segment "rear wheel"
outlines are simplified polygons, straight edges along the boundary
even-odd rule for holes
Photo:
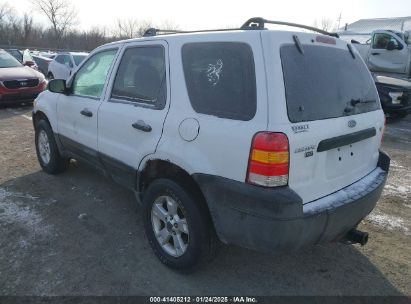
[[[154,252],[163,264],[171,268],[184,271],[193,271],[204,261],[210,260],[215,254],[217,240],[209,218],[208,213],[200,198],[174,181],[167,179],[158,179],[151,183],[144,196],[143,205],[145,231],[149,242]]]
[[[66,170],[69,163],[69,159],[63,158],[60,154],[51,128],[47,121],[41,120],[36,124],[35,135],[35,142],[37,155],[40,165],[44,171],[50,174],[57,174],[62,172]]]

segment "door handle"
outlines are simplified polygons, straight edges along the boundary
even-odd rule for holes
[[[85,116],[88,117],[92,117],[93,115],[94,114],[90,111],[86,109],[83,109],[80,113]]]
[[[132,127],[138,130],[145,132],[150,132],[152,131],[152,127],[144,122],[145,121],[140,120],[132,124]]]
[[[380,55],[380,53],[371,53],[371,55]]]

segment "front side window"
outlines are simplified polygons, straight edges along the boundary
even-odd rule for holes
[[[62,60],[63,60],[63,64],[68,67],[72,67],[73,66],[72,63],[71,59],[69,55],[63,55]]]
[[[387,49],[388,43],[391,42],[394,44],[395,48],[399,49],[399,42],[391,35],[383,33],[378,33],[374,35],[373,42],[373,48],[376,49]]]
[[[166,81],[165,58],[165,52],[163,47],[159,45],[158,46],[136,47],[127,49],[124,54],[118,69],[112,92],[111,97],[115,99],[152,105],[159,109],[164,108],[166,96]]]
[[[190,101],[193,108],[197,113],[207,114],[223,118],[248,121],[253,118],[256,112],[256,86],[255,69],[253,55],[251,47],[247,44],[234,42],[208,42],[204,43],[192,43],[184,45],[182,49],[182,56],[185,79]]]
[[[109,50],[100,52],[92,56],[78,71],[73,82],[73,94],[82,96],[100,98],[104,87],[109,69],[114,59],[118,49]]]

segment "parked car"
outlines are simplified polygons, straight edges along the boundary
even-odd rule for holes
[[[336,241],[365,244],[369,235],[356,229],[361,220],[373,210],[381,194],[389,168],[389,157],[380,150],[384,127],[384,116],[373,79],[357,51],[345,42],[319,29],[320,34],[266,30],[266,24],[278,23],[253,17],[239,31],[233,30],[183,34],[160,35],[153,29],[146,32],[146,37],[107,44],[94,50],[67,81],[54,79],[49,83],[48,90],[37,98],[33,112],[36,149],[39,162],[45,172],[55,174],[65,171],[71,157],[89,162],[126,187],[134,191],[142,206],[145,231],[151,247],[162,263],[176,269],[191,269],[214,255],[217,240],[265,252],[298,249],[305,246]]]
[[[375,82],[379,95],[381,101],[382,107],[385,113],[390,116],[404,117],[411,112],[411,81],[404,79],[397,78],[379,75],[374,75]]]
[[[26,102],[32,102],[38,95],[41,92],[46,88],[47,82],[43,74],[29,67],[25,66],[7,52],[3,50],[0,50],[0,105],[21,103]]]
[[[6,53],[7,52],[20,62],[23,63],[23,54],[20,50],[16,49],[5,49]]]
[[[36,70],[38,70],[38,67],[30,53],[30,52],[28,49],[23,51],[21,51],[17,49],[7,49],[5,50],[15,58],[20,61],[23,65],[28,66]]]
[[[360,44],[353,40],[353,46],[357,49],[371,71],[376,72],[385,72],[403,74],[411,77],[411,46],[409,42],[408,34],[387,30],[378,30],[373,32],[371,38],[364,44]]]
[[[47,57],[44,57],[40,55],[32,55],[32,56],[38,67],[38,70],[45,75],[47,75],[48,71],[49,65],[52,61],[52,59]]]
[[[49,51],[50,52],[40,52],[39,54],[40,56],[48,58],[53,59],[55,58],[57,54]]]
[[[53,60],[49,65],[47,75],[49,79],[68,79],[73,71],[74,71],[88,55],[88,53],[82,53],[69,52],[65,53],[59,53]]]

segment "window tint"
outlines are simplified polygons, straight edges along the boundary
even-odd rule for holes
[[[249,120],[253,118],[256,112],[256,86],[254,62],[252,51],[249,45],[242,43],[220,42],[194,43],[184,45],[182,51],[183,64],[186,83],[191,104],[195,112],[212,115],[219,117],[240,120]]]
[[[166,96],[166,78],[164,48],[161,46],[151,46],[147,47],[140,47],[130,48],[125,51],[117,72],[111,96],[112,98],[136,102],[148,103],[155,106],[160,109],[164,108]]]
[[[399,42],[391,35],[383,33],[378,33],[374,35],[373,42],[373,48],[376,49],[386,49],[389,42],[392,41],[396,47],[397,49],[399,46]]]
[[[73,94],[77,95],[93,97],[100,98],[107,77],[108,71],[116,54],[117,50],[106,50],[98,53],[92,56],[79,70],[76,74],[73,84]]]
[[[286,92],[288,115],[291,122],[298,122],[325,119],[358,114],[376,110],[380,108],[374,82],[366,66],[358,55],[354,59],[348,50],[322,46],[304,45],[304,54],[300,53],[294,44],[282,46],[280,50],[283,70],[284,81]]]

